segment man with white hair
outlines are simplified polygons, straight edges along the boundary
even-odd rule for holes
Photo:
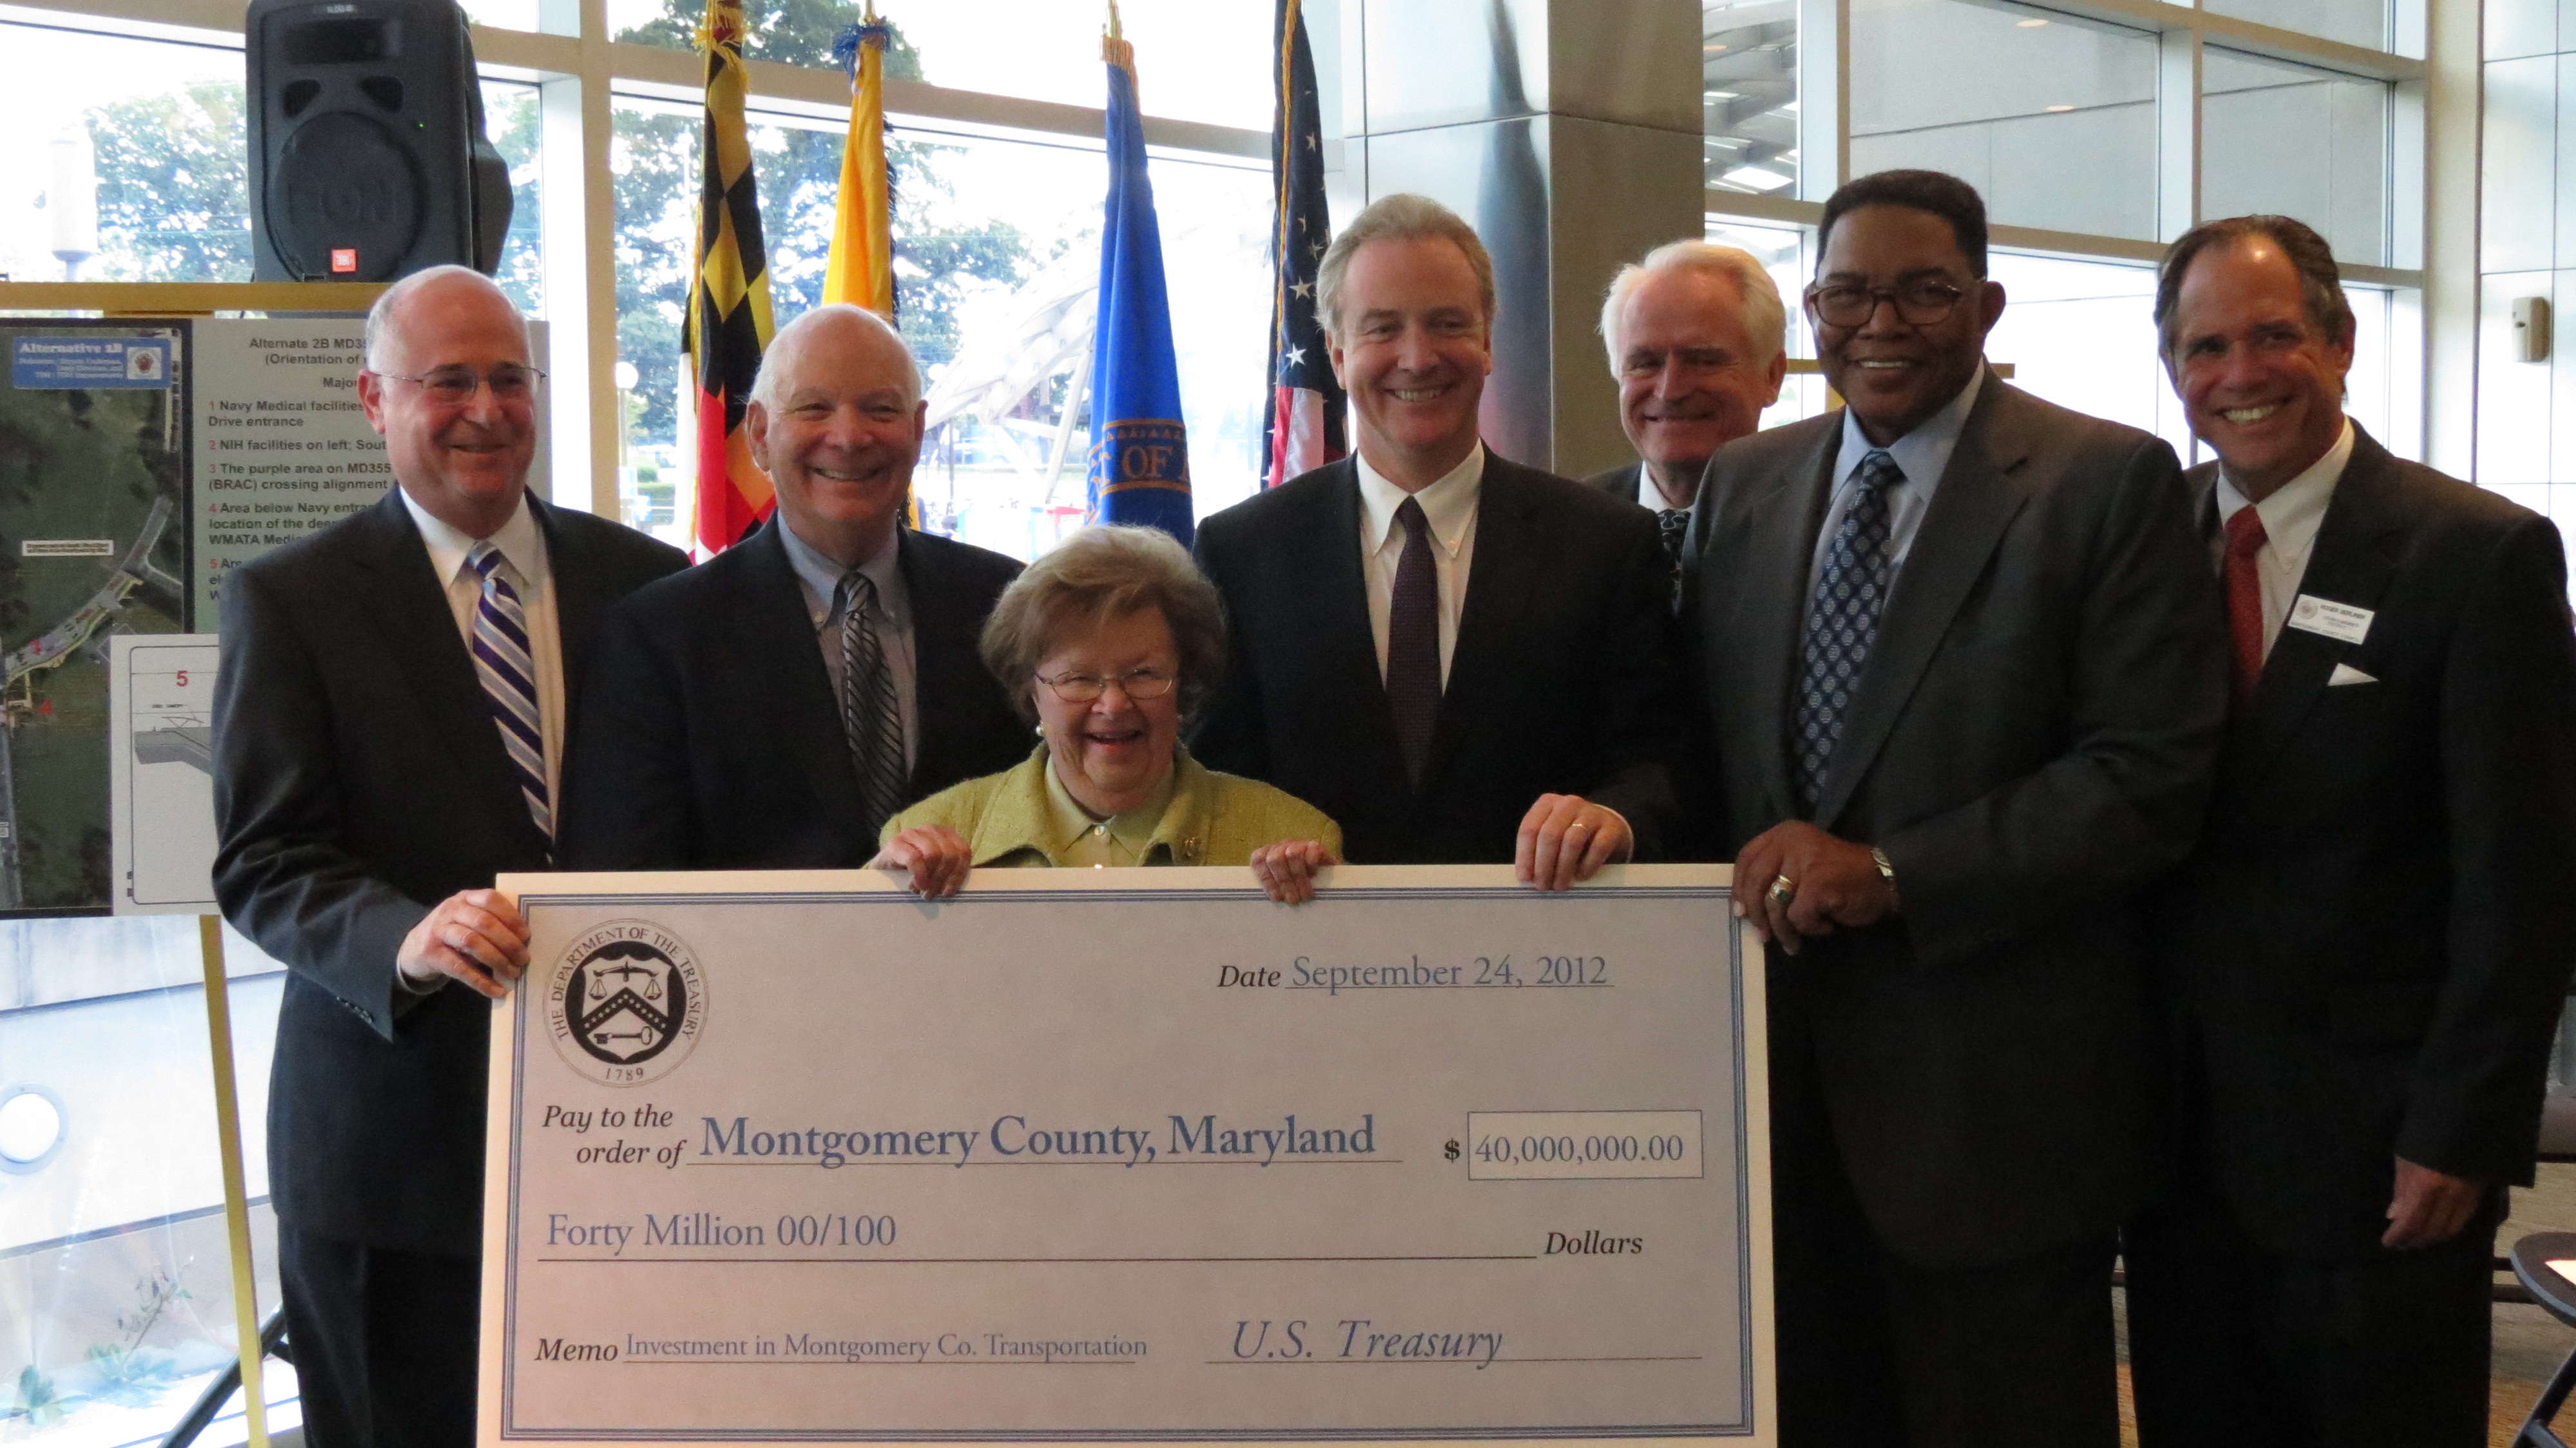
[[[895,328],[864,308],[831,304],[803,314],[779,331],[764,357],[745,418],[751,453],[775,486],[776,514],[754,534],[701,566],[639,592],[607,620],[568,780],[563,859],[574,869],[858,868],[875,854],[880,824],[904,807],[964,779],[1005,770],[1028,755],[1027,731],[977,653],[977,637],[996,599],[1021,567],[1014,559],[903,526],[926,411],[918,367]]]
[[[633,531],[529,496],[538,384],[521,315],[491,280],[460,266],[420,271],[384,292],[368,320],[358,398],[385,443],[395,486],[379,504],[237,569],[222,585],[222,660],[215,706],[216,889],[227,920],[291,969],[277,1026],[268,1127],[269,1177],[278,1223],[280,1281],[309,1440],[318,1448],[462,1447],[474,1441],[488,1009],[526,965],[525,922],[490,886],[497,874],[548,868],[563,747],[594,623],[617,598],[686,565],[684,554]]]
[[[1756,258],[1740,249],[1686,239],[1666,244],[1619,271],[1608,288],[1600,321],[1610,368],[1619,385],[1622,427],[1641,460],[1594,475],[1587,484],[1655,510],[1669,563],[1674,608],[1681,610],[1684,566],[1705,465],[1721,445],[1757,431],[1762,412],[1778,400],[1785,376],[1785,309],[1775,284]]]

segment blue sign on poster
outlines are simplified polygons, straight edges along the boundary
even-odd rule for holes
[[[171,342],[168,338],[127,336],[87,337],[40,334],[13,338],[12,385],[18,389],[167,389],[170,385]]]

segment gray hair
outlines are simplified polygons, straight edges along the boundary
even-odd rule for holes
[[[1690,239],[1664,244],[1649,252],[1641,262],[1624,265],[1609,284],[1601,315],[1600,325],[1613,377],[1622,374],[1622,345],[1618,329],[1621,310],[1636,288],[1653,275],[1668,271],[1694,271],[1730,280],[1743,313],[1746,334],[1764,364],[1785,352],[1786,308],[1774,281],[1758,259],[1742,249]]]
[[[1018,575],[997,600],[980,636],[980,653],[989,670],[999,679],[1026,721],[1036,721],[1029,687],[1036,668],[1068,633],[1149,609],[1157,610],[1171,629],[1178,655],[1180,704],[1187,713],[1214,683],[1225,655],[1225,627],[1219,594],[1176,540],[1157,528],[1097,525],[1076,531]]]
[[[881,316],[868,309],[844,302],[815,306],[778,329],[763,352],[759,368],[747,400],[770,408],[776,405],[778,358],[802,345],[803,334],[832,319],[862,319],[895,343],[905,360],[911,402],[917,403],[924,397],[924,381],[919,364],[898,330]]]
[[[1351,258],[1361,247],[1376,241],[1447,240],[1457,245],[1464,254],[1476,278],[1483,321],[1490,327],[1498,307],[1492,260],[1473,228],[1453,211],[1426,196],[1397,192],[1374,201],[1334,237],[1322,258],[1317,275],[1317,299],[1321,322],[1328,337],[1341,333],[1340,293]]]
[[[470,267],[456,264],[443,264],[423,269],[399,279],[379,295],[367,314],[363,334],[362,354],[365,367],[382,375],[379,364],[379,351],[393,327],[393,315],[415,291],[435,282],[459,275],[473,277],[487,285],[507,303],[509,298],[490,277]],[[517,311],[515,302],[510,302],[513,312]]]
[[[2306,223],[2283,215],[2256,214],[2203,222],[2174,241],[2161,261],[2152,317],[2160,332],[2160,346],[2170,366],[2177,338],[2173,335],[2180,291],[2193,262],[2202,252],[2252,239],[2269,241],[2281,250],[2297,274],[2308,321],[2328,344],[2339,345],[2354,339],[2356,320],[2328,242]]]

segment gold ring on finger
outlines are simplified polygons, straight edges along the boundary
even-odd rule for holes
[[[1775,877],[1769,888],[1768,895],[1773,902],[1784,907],[1790,904],[1796,895],[1796,883],[1788,876],[1783,874]]]

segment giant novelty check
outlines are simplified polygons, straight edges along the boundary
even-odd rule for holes
[[[526,982],[494,1016],[481,1379],[482,1440],[683,1443],[806,1441],[1429,1439],[1711,1437],[1770,1442],[1767,1173],[1760,958],[1729,914],[1723,869],[1634,866],[1562,895],[1517,888],[1506,868],[1339,869],[1315,902],[1273,906],[1240,870],[981,871],[961,898],[930,905],[868,873],[510,877],[534,933]]]

